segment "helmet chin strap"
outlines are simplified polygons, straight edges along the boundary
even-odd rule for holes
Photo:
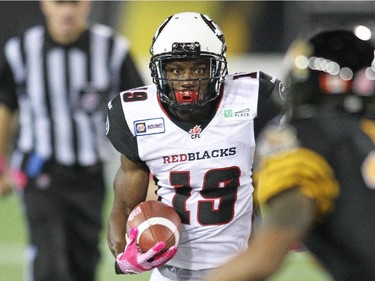
[[[186,90],[182,91],[175,91],[175,97],[177,102],[180,103],[185,104],[192,103],[196,103],[198,100],[198,93],[197,91],[189,90]]]

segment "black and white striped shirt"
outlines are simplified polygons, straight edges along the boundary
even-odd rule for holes
[[[20,163],[25,161],[25,155],[36,155],[44,160],[51,160],[63,165],[76,165],[87,166],[99,163],[108,158],[110,145],[105,136],[106,103],[119,91],[140,86],[144,83],[135,67],[133,60],[129,53],[129,44],[126,38],[115,34],[110,28],[102,25],[93,25],[89,30],[85,31],[77,42],[68,46],[56,44],[46,31],[45,26],[36,26],[29,29],[20,37],[11,38],[6,44],[4,50],[5,65],[0,71],[0,103],[7,105],[12,110],[18,109],[20,129],[15,151],[14,160]]]

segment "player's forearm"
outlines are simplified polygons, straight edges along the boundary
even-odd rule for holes
[[[116,257],[119,253],[123,252],[126,244],[125,234],[126,232],[126,223],[128,216],[131,211],[131,208],[127,206],[126,192],[125,188],[124,188],[126,184],[124,175],[122,170],[120,168],[115,176],[114,187],[114,199],[112,209],[109,217],[108,226],[108,232],[107,239],[108,245],[112,253]]]
[[[116,257],[119,253],[123,252],[126,244],[125,234],[126,232],[126,223],[127,217],[122,214],[118,215],[117,213],[112,210],[111,214],[109,218],[108,227],[107,241],[109,248],[114,256]]]
[[[255,271],[259,271],[259,269],[255,268],[249,260],[247,253],[245,253],[235,258],[233,261],[232,261],[216,269],[212,272],[209,275],[204,281],[229,281],[227,280],[236,281],[246,281],[265,280],[260,277],[266,274],[260,274]]]
[[[227,280],[236,281],[255,281],[264,280],[272,275],[279,267],[293,244],[300,241],[310,224],[314,213],[314,204],[312,200],[304,196],[296,189],[292,189],[274,198],[271,203],[264,218],[259,230],[249,244],[249,249],[244,253],[236,258],[232,261],[216,270],[212,274],[206,281],[223,281]]]
[[[213,271],[205,281],[225,281],[229,280],[234,281],[258,281],[265,280],[273,274],[278,268],[289,251],[291,245],[297,235],[292,233],[288,230],[276,229],[261,229],[255,236],[249,249],[228,263]]]
[[[146,199],[148,184],[148,180],[149,176],[147,171],[145,171],[134,164],[123,156],[121,158],[121,165],[115,177],[114,184],[114,198],[113,207],[109,219],[107,241],[113,255],[116,256],[124,251],[126,243],[125,234],[126,236],[126,223],[129,215],[135,206]]]

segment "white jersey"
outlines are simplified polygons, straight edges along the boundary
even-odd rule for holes
[[[202,129],[199,124],[195,124],[190,131],[186,131],[175,124],[166,113],[158,100],[156,87],[152,86],[121,93],[121,103],[126,122],[132,135],[136,137],[136,143],[139,159],[145,163],[157,180],[158,189],[157,194],[163,202],[174,207],[181,217],[183,224],[183,230],[177,254],[168,264],[177,267],[192,270],[198,270],[212,268],[224,263],[246,248],[251,229],[253,203],[252,168],[255,146],[254,119],[257,115],[259,80],[246,76],[236,79],[228,75],[223,86],[223,94],[215,115],[206,127]],[[139,101],[129,102],[129,98],[136,97],[140,97]]]

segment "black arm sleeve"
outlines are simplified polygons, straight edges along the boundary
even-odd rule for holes
[[[121,104],[121,94],[119,94],[110,102],[109,108],[107,112],[108,116],[107,132],[107,136],[116,150],[125,155],[130,160],[143,166],[144,162],[139,158],[136,137],[132,135],[125,118]]]
[[[281,111],[281,106],[280,101],[282,86],[281,81],[274,78],[260,71],[259,78],[259,86],[258,109],[258,113],[256,118],[254,121],[254,128],[255,136],[257,137],[262,128],[271,120],[275,118]]]
[[[142,78],[142,77],[136,67],[133,59],[130,53],[126,56],[126,57],[121,67],[120,74],[121,75],[120,82],[120,91],[122,91],[142,86],[145,84]]]

